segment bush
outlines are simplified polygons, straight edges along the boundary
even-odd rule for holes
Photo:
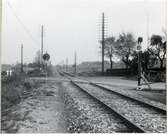
[[[5,78],[7,79],[2,80],[1,95],[1,100],[2,104],[1,102],[2,110],[3,110],[12,106],[20,102],[21,98],[21,94],[23,93],[26,88],[30,88],[30,85],[28,83],[24,83],[25,81],[25,76],[24,74],[20,75],[17,75],[15,74],[10,77]]]
[[[12,83],[4,84],[2,86],[1,93],[2,101],[1,99],[2,103],[2,110],[11,106],[19,102],[20,98],[20,90],[22,90],[21,87],[17,87],[19,86],[19,83],[15,82],[10,82]]]

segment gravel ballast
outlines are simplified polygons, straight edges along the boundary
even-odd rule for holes
[[[116,109],[124,115],[130,120],[132,121],[143,128],[145,130],[149,132],[166,132],[166,128],[167,128],[166,124],[166,120],[165,115],[163,115],[153,110],[146,107],[144,107],[135,102],[133,102],[129,100],[127,100],[115,94],[112,94],[111,92],[103,90],[97,87],[95,87],[89,84],[78,84],[82,86],[82,87],[86,87],[86,88],[89,92],[97,97],[101,100],[106,103],[110,106]]]
[[[88,95],[69,83],[65,83],[62,85],[66,88],[64,88],[64,93],[65,107],[67,118],[66,116],[67,121],[68,131],[72,133],[80,132],[85,133],[89,132],[90,133],[101,133],[120,132],[130,132],[129,130],[121,120],[112,113],[108,113],[110,112],[107,110],[100,104]]]
[[[137,99],[143,101],[147,103],[149,103],[155,106],[159,107],[163,109],[166,109],[166,105],[157,101],[152,100],[145,97],[144,97],[136,92],[137,91],[131,90],[125,89],[125,90],[122,88],[116,87],[112,86],[114,87],[108,85],[98,84],[96,84],[104,87],[106,87],[108,89],[118,92],[122,94],[124,94]]]

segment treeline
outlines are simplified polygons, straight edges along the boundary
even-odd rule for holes
[[[125,64],[126,68],[126,69],[130,69],[135,72],[137,72],[136,71],[138,67],[138,53],[136,49],[137,44],[137,40],[132,33],[121,33],[117,38],[113,36],[109,37],[104,40],[105,48],[104,46],[105,57],[109,59],[110,63],[110,69],[114,68],[113,67],[113,60],[116,59],[114,58],[119,59]],[[148,40],[149,44],[148,47],[143,51],[141,53],[141,57],[142,67],[144,71],[155,66],[156,66],[161,70],[163,70],[165,67],[166,49],[166,43],[165,36],[156,35],[152,35],[149,41]]]

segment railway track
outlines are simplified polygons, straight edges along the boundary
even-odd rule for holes
[[[71,104],[70,108],[71,107],[75,106],[74,110],[77,106],[82,112],[82,115],[75,117],[74,121],[72,121],[72,123],[73,124],[69,126],[73,126],[72,128],[79,128],[80,131],[79,132],[97,133],[113,133],[111,132],[131,133],[136,132],[136,131],[136,129],[129,128],[123,120],[116,114],[103,104],[92,97],[92,96],[74,85],[73,85],[70,83],[65,83],[64,85],[68,87],[65,92],[66,93],[65,97],[66,96],[65,100],[71,100],[68,98],[72,98],[74,104]],[[82,125],[84,122],[84,126],[88,129],[84,129],[83,131],[82,126],[80,129],[78,122],[80,122],[80,120],[82,120]],[[85,120],[79,118],[82,117],[87,118]],[[79,131],[75,130],[73,129],[72,132],[77,132]],[[141,132],[142,131],[138,131],[137,132]],[[73,123],[73,122],[77,122],[75,123]],[[78,127],[73,127],[76,126]],[[89,126],[91,127],[86,127]]]
[[[135,132],[166,132],[166,110],[163,109],[145,102],[128,96],[106,88],[100,85],[93,83],[78,83],[75,77],[75,81],[73,80],[73,76],[69,75],[67,74],[69,73],[62,73],[62,75],[63,75],[69,79],[70,79],[71,83],[83,91],[88,94],[93,98],[100,103],[105,107],[106,107],[112,112],[113,112],[123,120],[129,128]]]
[[[147,102],[141,99],[135,98],[134,97],[120,92],[115,90],[110,90],[112,89],[105,87],[107,86],[103,86],[106,85],[101,83],[96,83],[89,81],[85,79],[81,79],[76,77],[73,77],[75,76],[66,72],[63,72],[64,76],[71,80],[76,82],[79,83],[87,83],[97,87],[101,88],[105,90],[107,90],[114,93],[126,98],[139,103],[147,106],[148,107],[153,108],[159,112],[163,114],[166,114],[167,110],[166,112],[166,105],[165,107],[156,105],[151,103],[147,101]],[[79,79],[80,81],[77,80]]]

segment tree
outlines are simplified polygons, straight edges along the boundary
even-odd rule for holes
[[[150,56],[149,52],[146,50],[141,54],[142,63],[144,64],[142,64],[143,68],[144,71],[148,69],[149,60]]]
[[[121,33],[119,36],[118,40],[117,41],[116,49],[117,51],[117,55],[118,55],[120,56],[122,61],[125,63],[126,67],[127,70],[129,68],[131,63],[133,50],[136,45],[136,42],[134,38],[133,34],[129,33]]]
[[[157,59],[154,54],[153,56],[150,51],[147,49],[142,53],[141,57],[142,59],[143,68],[145,72],[148,68],[149,68],[155,65],[156,63],[157,65]]]
[[[159,35],[152,35],[151,38],[151,42],[149,47],[148,50],[151,54],[157,57],[157,58],[160,62],[160,69],[163,69],[163,65],[164,67],[163,63],[166,55],[166,41],[163,42],[162,39],[163,38]]]
[[[135,71],[138,70],[138,55],[137,51],[133,51],[131,54],[131,58],[132,57],[130,61],[129,59],[129,66],[131,70],[131,74],[135,74],[135,75],[139,72]]]
[[[105,39],[104,44],[105,44],[104,49],[104,54],[108,59],[109,57],[110,63],[110,69],[112,69],[113,64],[113,60],[112,59],[115,53],[116,40],[115,37],[111,36],[113,37],[109,37]]]
[[[142,71],[146,72],[150,66],[151,66],[155,65],[156,61],[155,57],[151,55],[149,51],[147,50],[143,51],[145,52],[141,52],[141,59]],[[135,73],[138,68],[138,52],[137,51],[133,51],[132,55],[130,56],[132,56],[132,60],[130,62],[130,68],[133,70],[131,71],[135,71]]]
[[[28,66],[31,67],[40,67],[40,51],[37,51],[34,59],[33,63],[29,63]]]
[[[36,61],[33,61],[39,65],[40,63],[40,56],[41,58],[40,50],[36,52],[36,55],[34,60]]]

